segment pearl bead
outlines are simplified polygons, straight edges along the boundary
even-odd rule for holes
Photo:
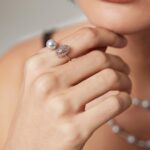
[[[139,139],[138,144],[140,147],[145,147],[146,143],[145,141],[141,140],[140,141]]]
[[[146,147],[150,148],[150,140],[148,141],[146,141]]]
[[[132,144],[135,143],[136,139],[135,136],[131,135],[130,134],[127,138],[128,143]]]
[[[112,131],[117,134],[118,133],[120,132],[120,127],[118,125],[114,125],[112,128]]]
[[[143,100],[141,104],[143,108],[148,109],[150,106],[150,102],[146,100],[144,100],[144,102]]]
[[[140,148],[150,148],[150,140],[146,140],[140,139],[135,136],[131,134],[130,134],[124,130],[124,129],[120,127],[114,119],[109,120],[111,121],[107,121],[111,123],[108,124],[111,126],[113,132],[115,133],[124,139],[130,144],[134,144]]]
[[[56,41],[55,41],[52,39],[48,40],[46,43],[46,47],[47,47],[54,50],[55,48],[56,50],[57,45]]]
[[[111,126],[114,124],[114,120],[110,120],[106,123]]]
[[[138,106],[140,104],[140,100],[137,98],[132,98],[132,104]]]

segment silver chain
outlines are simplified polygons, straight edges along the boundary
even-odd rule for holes
[[[148,140],[144,140],[139,138],[134,135],[127,132],[122,128],[119,125],[115,119],[112,119],[108,121],[107,124],[112,128],[112,132],[118,135],[123,138],[123,139],[127,141],[127,143],[131,144],[135,144],[137,146],[141,148],[150,148],[150,139]],[[141,100],[137,98],[132,98],[132,104],[138,107],[140,107],[146,109],[150,109],[150,101],[146,100]]]

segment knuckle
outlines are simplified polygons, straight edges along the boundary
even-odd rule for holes
[[[118,96],[112,96],[111,99],[111,105],[112,105],[114,110],[115,110],[116,113],[118,113],[122,111],[124,107],[124,103],[122,102]]]
[[[126,107],[128,106],[126,105],[130,106],[131,102],[131,97],[129,96],[130,95],[125,92],[120,92],[119,95],[114,95],[110,97],[111,99],[111,105],[112,105],[115,112],[118,113],[122,112],[125,108]]]
[[[78,125],[74,122],[70,123],[64,123],[62,126],[62,131],[64,135],[66,138],[67,144],[68,142],[71,143],[75,143],[73,144],[78,143],[79,143],[84,140],[84,136],[82,134]]]
[[[32,72],[36,70],[40,69],[43,64],[43,59],[37,56],[33,56],[31,57],[26,61],[25,66],[25,70],[29,70],[30,71],[31,69]]]
[[[91,27],[85,27],[81,29],[81,33],[82,31],[84,36],[85,34],[86,36],[91,38],[92,39],[97,37],[98,35],[98,33],[96,29]]]
[[[66,115],[69,115],[71,112],[71,104],[70,103],[64,95],[60,95],[58,96],[57,96],[51,100],[50,101],[50,106],[49,104],[51,111],[52,109],[55,113],[55,116],[58,117]]]
[[[33,57],[31,57],[27,59],[25,63],[25,68],[27,71],[30,67],[31,69],[31,67],[33,64]]]
[[[109,58],[108,55],[103,52],[102,52],[98,50],[95,50],[91,52],[93,56],[93,58],[95,62],[96,63],[100,65],[100,66],[103,65],[104,65],[104,67],[111,65],[110,64]]]
[[[52,73],[51,74],[47,74],[43,75],[36,79],[34,83],[33,84],[33,88],[36,92],[41,93],[48,93],[48,92],[53,90],[58,84],[58,80],[57,76]]]
[[[120,80],[120,77],[118,73],[116,73],[118,72],[110,68],[108,68],[104,70],[103,73],[103,78],[107,83],[108,81],[110,85],[111,84],[112,85]]]

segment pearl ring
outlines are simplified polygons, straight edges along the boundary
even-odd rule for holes
[[[56,53],[59,58],[65,57],[65,56],[69,58],[70,61],[71,59],[68,55],[69,51],[70,53],[71,47],[68,45],[63,44],[59,46],[58,45],[58,44],[55,40],[51,39],[49,39],[46,43],[46,47],[52,50],[55,50]]]

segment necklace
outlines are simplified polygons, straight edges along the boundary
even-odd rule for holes
[[[150,101],[146,100],[142,100],[137,98],[132,98],[132,104],[136,106],[141,107],[145,109],[150,109]]]
[[[107,124],[112,128],[112,132],[116,134],[122,138],[127,141],[127,143],[131,144],[135,144],[137,146],[141,148],[150,148],[150,140],[143,140],[135,136],[134,135],[127,132],[122,128],[119,125],[115,119],[112,119],[107,122]],[[136,98],[132,98],[132,104],[138,107],[140,107],[146,109],[150,109],[150,101],[146,100],[142,100],[142,102],[140,99]]]

